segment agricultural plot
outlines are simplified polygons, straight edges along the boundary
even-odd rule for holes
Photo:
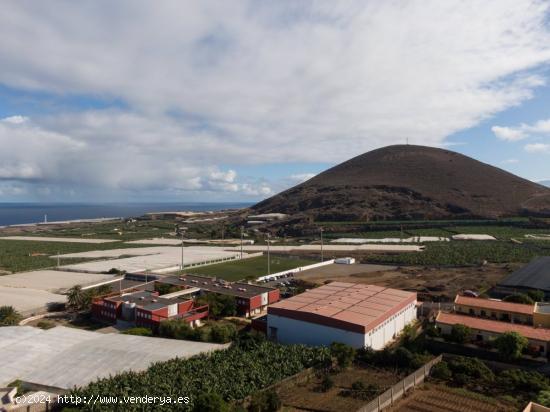
[[[43,226],[27,228],[15,234],[20,235],[27,235],[52,237],[93,238],[97,238],[118,240],[125,241],[149,238],[154,237],[169,237],[174,232],[175,226],[175,221],[139,221],[135,222],[111,221],[106,222],[82,223],[71,223],[55,225],[45,227]]]
[[[116,248],[132,248],[138,245],[124,244],[120,242],[115,242],[95,244],[77,243],[53,242],[18,240],[0,240],[0,272],[17,272],[43,268],[50,268],[56,265],[56,260],[50,258],[50,256],[61,254],[75,253],[96,250],[104,250]],[[84,258],[61,258],[59,263],[64,264],[76,263],[88,260]]]
[[[215,276],[230,281],[240,280],[252,277],[256,278],[267,274],[267,256],[264,255],[259,257],[251,258],[235,261],[207,266],[190,269],[191,272],[210,276]],[[301,266],[309,265],[316,262],[311,260],[303,259],[296,259],[287,257],[275,256],[271,256],[270,268],[272,273],[288,270]]]
[[[449,388],[442,385],[427,384],[412,392],[391,408],[390,411],[395,412],[475,412],[511,412],[518,409],[505,402],[486,396],[460,389]]]
[[[284,406],[288,408],[294,408],[300,410],[315,410],[331,412],[350,411],[355,411],[396,383],[404,377],[396,373],[379,369],[354,367],[329,376],[334,385],[324,392],[322,388],[323,376],[312,374],[306,379],[302,379],[298,381],[290,380],[277,385],[276,390]],[[360,381],[366,389],[360,396],[350,396],[352,384]]]
[[[385,255],[378,254],[366,256],[366,261],[374,263],[417,265],[466,266],[479,265],[486,261],[490,263],[501,263],[520,262],[525,263],[538,256],[550,254],[550,242],[541,241],[537,242],[528,241],[523,244],[501,241],[455,241],[453,242],[432,242],[426,244],[424,252],[412,254],[402,253],[403,254]]]

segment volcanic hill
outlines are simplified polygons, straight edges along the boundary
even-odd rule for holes
[[[458,153],[437,148],[411,145],[393,145],[368,152],[329,169],[303,183],[256,204],[252,209],[258,213],[274,212],[307,215],[319,220],[431,219],[454,218],[494,218],[525,215],[550,216],[550,189],[507,172]]]

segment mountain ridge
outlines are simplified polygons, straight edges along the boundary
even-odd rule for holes
[[[264,213],[273,212],[308,215],[320,220],[422,219],[461,218],[494,218],[523,215],[550,215],[550,189],[464,155],[444,149],[412,145],[393,145],[374,150],[355,157],[333,167],[300,184],[258,203],[251,208],[258,212]]]

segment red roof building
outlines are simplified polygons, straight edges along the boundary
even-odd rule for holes
[[[397,336],[404,326],[416,319],[416,293],[387,288],[380,286],[338,282],[328,284],[274,304],[268,307],[267,329],[269,338],[285,343],[301,343],[313,345],[328,345],[333,342],[342,342],[357,348],[367,346],[380,349]]]
[[[214,293],[224,295],[233,296],[236,301],[238,315],[247,317],[257,315],[266,309],[268,305],[272,304],[280,300],[280,289],[241,282],[230,282],[220,279],[212,277],[189,274],[183,274],[185,275],[165,277],[157,280],[156,282],[184,288],[197,288],[201,290],[201,293]]]
[[[95,299],[92,304],[92,315],[98,320],[109,323],[128,322],[137,326],[148,327],[154,329],[158,328],[160,322],[170,319],[181,319],[188,322],[191,327],[198,326],[201,319],[208,317],[208,305],[196,306],[193,299],[184,296],[172,297],[165,297],[159,296],[157,292],[142,291],[133,293],[123,294],[119,296],[107,297]]]

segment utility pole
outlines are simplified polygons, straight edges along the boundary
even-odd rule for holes
[[[243,259],[243,244],[244,228],[242,225],[240,228],[240,258]]]
[[[59,269],[60,265],[60,253],[58,250],[57,255],[57,266]]]
[[[181,269],[183,272],[184,266],[184,232],[182,229],[181,234],[181,240],[182,238],[181,247]]]
[[[270,272],[270,234],[268,231],[267,236],[267,252],[268,260],[267,264],[268,268],[268,277],[271,273]]]
[[[321,262],[325,261],[324,260],[323,247],[323,229],[321,226],[320,231],[321,248]]]

